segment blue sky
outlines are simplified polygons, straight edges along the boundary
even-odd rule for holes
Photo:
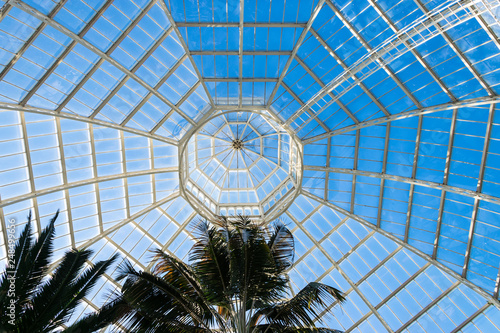
[[[347,292],[347,302],[323,318],[328,325],[351,332],[448,332],[459,326],[459,332],[499,332],[500,230],[499,208],[500,116],[498,109],[500,82],[500,5],[495,1],[402,1],[228,0],[201,1],[179,0],[122,0],[111,3],[103,0],[29,1],[5,5],[0,24],[0,205],[3,237],[0,241],[0,259],[6,261],[6,231],[11,218],[19,232],[31,208],[38,231],[58,208],[62,211],[57,223],[56,258],[71,247],[89,246],[96,251],[95,262],[117,252],[141,269],[147,269],[150,248],[159,247],[184,259],[193,241],[191,226],[200,218],[198,206],[226,214],[245,212],[273,217],[281,213],[296,237],[297,263],[289,273],[293,292],[312,279],[329,283]],[[102,283],[74,317],[105,301],[108,289],[119,287],[111,277]],[[243,150],[231,149],[232,141],[242,138]]]

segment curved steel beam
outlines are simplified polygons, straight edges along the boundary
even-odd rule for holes
[[[288,71],[288,70],[292,63],[294,58],[297,53],[314,21],[325,4],[325,0],[319,0],[305,27],[303,29],[297,41],[292,50],[291,54],[286,63],[278,79],[278,82],[271,93],[268,102],[267,106],[269,109],[272,104],[274,97],[276,94]],[[309,106],[306,108],[300,108],[306,110]]]
[[[77,187],[107,181],[139,176],[149,175],[170,172],[177,172],[179,168],[175,167],[168,168],[163,168],[140,171],[122,173],[114,175],[108,176],[97,177],[89,179],[65,184],[33,192],[19,196],[14,197],[9,199],[0,200],[0,208],[20,202],[26,200],[44,195]]]
[[[178,113],[190,123],[194,125],[195,123],[192,118],[185,114],[180,108],[158,92],[146,82],[137,75],[138,74],[133,73],[109,55],[78,35],[74,33],[62,25],[36,9],[21,1],[16,1],[12,4],[19,9],[31,15],[44,22],[55,29],[84,46],[96,54],[102,59],[107,61],[120,70],[127,76],[133,79],[147,90],[152,93],[163,102]]]
[[[209,99],[209,103],[212,109],[214,107],[214,103],[209,91],[204,81],[204,79],[199,70],[195,61],[194,60],[187,44],[184,40],[183,36],[180,32],[178,27],[178,23],[174,20],[172,15],[165,2],[165,0],[160,0],[156,3],[163,9],[174,31],[177,35],[178,39],[194,69],[203,88],[204,89],[208,99]]]
[[[469,197],[494,203],[500,204],[500,198],[474,191],[429,181],[422,180],[414,178],[405,177],[383,173],[372,172],[368,171],[339,168],[330,168],[314,166],[304,166],[304,170],[325,171],[336,173],[348,174],[360,176],[364,176],[389,180],[407,183],[410,184],[423,186],[454,193],[463,195]]]
[[[360,217],[355,214],[351,213],[345,209],[340,207],[329,201],[323,199],[313,194],[303,190],[301,194],[312,199],[360,223],[366,227],[374,230],[398,244],[411,251],[415,254],[437,267],[473,290],[486,299],[486,301],[490,303],[499,309],[500,309],[500,300],[493,298],[492,295],[487,292],[469,280],[465,279],[459,274],[438,261],[432,258],[427,254],[402,240],[391,233],[382,229]]]
[[[138,218],[143,215],[148,213],[153,210],[178,197],[180,192],[176,192],[160,200],[143,209],[127,218],[123,220],[102,232],[97,236],[89,240],[78,247],[78,249],[85,249],[117,230],[123,226]]]
[[[288,125],[308,109],[312,107],[327,94],[344,83],[351,79],[354,74],[364,71],[364,76],[359,78],[362,80],[374,73],[378,67],[366,70],[372,63],[381,62],[387,64],[410,50],[408,47],[401,48],[402,43],[409,42],[412,49],[425,42],[431,38],[437,36],[440,32],[433,28],[436,22],[452,17],[454,18],[445,26],[442,26],[443,32],[471,18],[476,17],[482,13],[477,10],[466,10],[474,5],[474,1],[468,0],[463,0],[447,7],[439,6],[436,10],[422,16],[412,24],[406,27],[378,46],[374,48],[365,56],[350,67],[349,70],[342,73],[326,85],[312,97],[289,118],[286,123]],[[337,99],[358,84],[354,80],[353,83],[343,89],[342,93],[337,95]],[[320,112],[336,100],[330,100],[327,104],[321,107]],[[424,36],[423,31],[429,32]],[[461,13],[459,17],[457,13]]]
[[[428,114],[448,110],[452,110],[457,108],[476,107],[500,103],[500,96],[496,95],[491,97],[482,97],[453,102],[417,109],[404,112],[361,122],[361,123],[349,126],[336,130],[309,138],[302,141],[304,145],[312,143],[317,141],[363,128],[368,127],[406,118]]]
[[[53,110],[35,107],[25,106],[10,103],[0,102],[0,109],[34,113],[80,121],[96,125],[110,128],[139,135],[177,146],[179,141],[145,131],[123,126],[113,123],[105,121],[90,118],[75,114],[64,112],[59,113]]]

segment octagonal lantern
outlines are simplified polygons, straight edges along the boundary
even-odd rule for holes
[[[239,215],[246,215],[264,222],[277,218],[293,201],[300,187],[302,175],[302,148],[296,137],[287,131],[265,111],[249,111],[241,112],[228,111],[217,113],[194,130],[181,148],[181,187],[192,206],[203,216],[210,219],[218,215],[230,216]]]

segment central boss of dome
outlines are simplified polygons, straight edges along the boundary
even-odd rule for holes
[[[219,111],[194,131],[181,147],[180,174],[181,191],[196,211],[206,218],[211,219],[218,215],[230,216],[237,215],[246,215],[263,222],[269,222],[283,213],[293,201],[300,190],[302,177],[302,147],[295,135],[288,132],[265,111]]]

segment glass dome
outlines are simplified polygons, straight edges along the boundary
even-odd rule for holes
[[[322,281],[346,292],[347,302],[333,305],[321,318],[327,326],[350,332],[500,332],[500,96],[500,3],[496,0],[197,0],[0,0],[0,215],[1,219],[0,260],[6,262],[7,226],[14,224],[19,232],[31,209],[39,231],[58,208],[62,211],[57,223],[56,258],[72,247],[94,249],[93,263],[118,253],[140,269],[149,270],[150,248],[160,248],[184,260],[193,243],[192,224],[201,217],[216,214],[248,213],[266,222],[280,215],[292,230],[296,243],[296,263],[288,273],[294,292],[310,281]],[[98,308],[118,284],[113,270],[97,286],[71,319]]]
[[[244,215],[263,223],[274,220],[285,211],[299,193],[302,174],[302,156],[300,143],[293,133],[288,133],[266,113],[255,113],[244,111],[228,111],[230,112],[217,113],[197,130],[181,148],[180,168],[180,186],[191,205],[203,216],[212,220],[220,215],[233,216]]]

